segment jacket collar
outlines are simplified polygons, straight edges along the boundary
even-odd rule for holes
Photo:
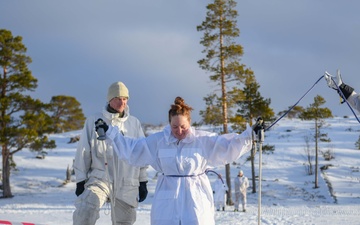
[[[111,121],[115,119],[123,122],[127,120],[128,119],[130,115],[129,111],[129,106],[126,107],[124,111],[124,116],[122,117],[120,117],[120,113],[111,113],[107,111],[107,105],[103,108],[103,112],[102,113],[105,118]]]
[[[166,125],[163,130],[164,135],[166,142],[167,143],[169,144],[179,142],[179,140],[172,134],[170,125]],[[196,133],[195,129],[192,127],[189,128],[189,133],[187,135],[181,142],[186,143],[190,143],[194,141]]]

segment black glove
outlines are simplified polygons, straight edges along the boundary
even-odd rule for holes
[[[101,127],[104,131],[105,132],[107,131],[109,127],[106,123],[107,122],[103,121],[100,117],[95,123],[95,129],[97,133],[98,131]]]
[[[139,191],[139,200],[137,201],[141,202],[145,200],[147,196],[148,192],[147,187],[147,182],[149,181],[143,181],[145,182],[140,182]]]
[[[259,130],[264,129],[265,129],[265,127],[263,119],[260,117],[258,117],[255,124],[254,124],[252,128],[256,135],[257,135]]]
[[[355,89],[350,86],[343,83],[341,83],[341,86],[340,84],[339,88],[343,94],[346,100],[347,98],[348,100],[348,98],[352,93],[354,90]],[[342,99],[342,96],[339,92],[338,90],[338,92],[339,94]],[[344,100],[340,103],[344,103],[345,102]]]
[[[105,140],[106,138],[106,132],[108,129],[109,128],[107,124],[100,118],[95,122],[95,129],[98,135],[97,139],[100,140]]]
[[[84,181],[78,182],[76,185],[76,189],[75,193],[78,197],[80,195],[84,192],[85,188],[84,186],[85,184],[85,179]]]

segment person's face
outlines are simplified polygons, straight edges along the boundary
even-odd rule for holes
[[[171,116],[171,120],[170,124],[172,133],[177,139],[181,140],[185,138],[188,132],[190,127],[190,123],[187,117],[182,115]]]
[[[116,97],[112,99],[111,99],[109,103],[111,107],[117,111],[117,112],[122,113],[125,109],[127,105],[128,99],[127,97]]]

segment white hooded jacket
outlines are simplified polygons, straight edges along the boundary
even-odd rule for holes
[[[214,200],[215,204],[219,202],[224,204],[225,203],[226,193],[228,190],[227,184],[222,181],[222,180],[218,178],[215,182],[214,185]]]
[[[202,131],[198,131],[192,128],[186,138],[180,141],[173,136],[169,125],[162,131],[141,139],[129,139],[119,135],[116,128],[110,126],[106,136],[113,140],[115,150],[121,158],[125,158],[131,164],[139,166],[151,165],[157,171],[161,174],[158,179],[151,211],[151,222],[156,225],[187,224],[187,225],[196,224],[212,225],[215,224],[214,215],[214,207],[212,189],[208,178],[205,172],[209,167],[223,165],[232,162],[250,150],[252,145],[251,134],[252,130],[249,126],[246,131],[239,135],[234,133],[230,134],[225,134],[220,136]]]
[[[147,175],[146,171],[147,167],[138,167],[129,165],[126,161],[118,159],[118,157],[114,157],[113,145],[106,145],[105,142],[97,140],[97,134],[95,130],[95,122],[98,118],[102,118],[106,123],[117,127],[119,132],[128,137],[136,138],[145,137],[139,120],[129,114],[129,106],[125,110],[125,114],[121,119],[118,113],[109,113],[105,107],[103,111],[87,118],[78,143],[74,166],[76,182],[86,181],[85,187],[86,186],[93,184],[101,186],[109,183],[113,184],[113,188],[116,198],[126,202],[134,207],[138,206],[138,192],[139,182],[147,181]],[[107,180],[104,155],[107,157],[109,176],[110,181]],[[116,176],[115,183],[114,182],[114,171]]]
[[[248,178],[243,175],[242,177],[238,176],[235,178],[234,185],[235,193],[246,193],[246,191],[249,186]]]

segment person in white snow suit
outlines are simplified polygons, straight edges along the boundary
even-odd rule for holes
[[[181,97],[177,97],[171,106],[168,113],[169,125],[165,126],[163,131],[155,133],[144,138],[133,139],[122,136],[117,130],[117,128],[98,121],[96,127],[97,131],[105,130],[107,138],[104,142],[113,144],[115,150],[121,158],[128,160],[130,164],[141,166],[151,165],[159,174],[151,209],[151,225],[215,225],[215,220],[214,216],[215,212],[213,196],[211,185],[205,171],[211,167],[223,165],[235,161],[250,150],[252,146],[252,130],[247,124],[247,128],[242,134],[232,133],[220,135],[194,129],[191,125],[191,114],[192,108],[186,104]]]
[[[237,177],[235,178],[234,182],[235,198],[234,207],[235,207],[234,211],[239,211],[240,202],[242,205],[242,211],[245,212],[246,212],[247,197],[247,189],[249,186],[248,178],[245,176],[244,175],[242,170],[240,170]]]
[[[325,72],[325,78],[327,82],[327,85],[331,88],[337,90],[338,94],[339,94],[341,99],[343,98],[343,97],[337,88],[338,87],[346,99],[348,103],[360,113],[360,94],[356,93],[354,90],[354,88],[346,84],[342,81],[341,75],[339,70],[338,69],[336,78],[335,78],[330,74],[327,72]],[[342,100],[341,102],[342,104],[346,101]]]
[[[75,174],[77,183],[76,192],[77,198],[75,204],[76,209],[73,214],[73,225],[94,225],[99,217],[99,213],[100,209],[106,202],[110,201],[112,207],[111,214],[113,225],[130,225],[135,223],[136,217],[136,208],[139,202],[144,201],[147,195],[147,167],[141,167],[130,165],[125,161],[120,159],[116,156],[111,145],[104,145],[103,141],[97,139],[98,135],[95,131],[95,121],[100,118],[113,126],[117,127],[117,131],[122,135],[135,138],[144,137],[144,133],[142,129],[141,124],[137,118],[130,115],[128,103],[129,91],[123,82],[115,82],[108,87],[107,103],[102,111],[92,116],[88,117],[84,125],[77,148],[74,165]]]
[[[217,211],[220,211],[221,208],[223,212],[225,210],[226,194],[228,190],[228,188],[224,181],[223,182],[221,174],[218,174],[218,178],[214,183],[213,194],[214,192],[214,203]]]

